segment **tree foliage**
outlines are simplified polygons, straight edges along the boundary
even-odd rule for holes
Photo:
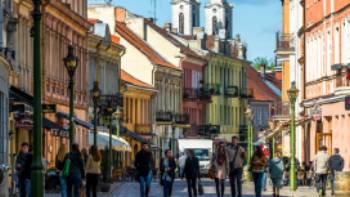
[[[275,66],[275,62],[273,58],[268,59],[267,57],[258,57],[254,59],[252,64],[253,66],[256,70],[260,70],[260,65],[265,64],[266,66],[266,71],[270,70],[274,70]]]

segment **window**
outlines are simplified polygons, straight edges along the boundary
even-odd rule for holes
[[[334,62],[335,64],[340,63],[340,56],[339,52],[340,54],[339,47],[340,47],[339,38],[340,34],[339,36],[339,27],[336,27],[335,33],[334,36]]]
[[[326,68],[325,72],[326,70],[326,75],[328,75],[330,70],[331,64],[331,51],[332,47],[331,38],[331,33],[329,30],[327,33],[327,61]]]
[[[185,14],[181,13],[179,15],[179,33],[184,34],[184,15]]]
[[[212,33],[213,35],[217,35],[218,33],[218,29],[217,18],[215,15],[212,19]]]

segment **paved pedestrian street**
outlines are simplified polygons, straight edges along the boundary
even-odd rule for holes
[[[114,191],[112,197],[139,197],[139,188],[138,183],[134,182],[129,182],[120,184],[118,189]],[[187,188],[185,180],[176,180],[173,190],[173,197],[187,197]],[[203,183],[205,195],[202,197],[216,197],[215,188],[215,184],[213,180],[204,179]],[[318,196],[314,188],[303,187],[298,189],[294,196],[297,197],[314,197]],[[243,191],[244,197],[254,197],[254,188],[252,183],[245,183],[243,187]],[[158,182],[153,182],[150,197],[162,197],[162,191],[160,186]],[[281,194],[286,197],[292,195],[288,188],[284,188]],[[225,196],[230,197],[229,181],[226,181],[226,187]],[[267,197],[272,196],[272,192],[266,191],[263,196]]]

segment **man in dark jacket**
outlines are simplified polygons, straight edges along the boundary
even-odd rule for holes
[[[165,152],[165,157],[161,160],[160,167],[161,176],[160,177],[160,181],[163,188],[164,197],[170,197],[172,193],[173,184],[175,177],[176,163],[174,158],[170,149],[167,149]]]
[[[140,191],[141,197],[148,197],[152,180],[152,173],[154,166],[153,156],[149,149],[149,145],[145,142],[142,146],[142,150],[137,153],[135,159],[134,164],[136,169],[137,175],[137,177],[136,177],[140,184]]]
[[[185,162],[184,171],[182,176],[185,176],[187,181],[189,197],[197,197],[197,179],[200,178],[200,174],[199,161],[197,157],[194,154],[193,150],[188,150],[187,153],[187,158]]]
[[[330,178],[331,190],[333,196],[334,194],[334,190],[335,172],[338,171],[342,171],[344,167],[344,160],[339,153],[339,148],[335,148],[334,150],[334,154],[329,158],[328,163],[328,167],[330,171]]]
[[[20,197],[30,197],[31,175],[32,155],[29,151],[29,144],[25,142],[21,144],[21,149],[17,157],[16,162],[16,170],[18,175],[19,183]]]

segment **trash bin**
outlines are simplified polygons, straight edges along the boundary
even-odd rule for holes
[[[349,197],[350,195],[350,172],[336,172],[335,177],[335,196],[338,197]]]

